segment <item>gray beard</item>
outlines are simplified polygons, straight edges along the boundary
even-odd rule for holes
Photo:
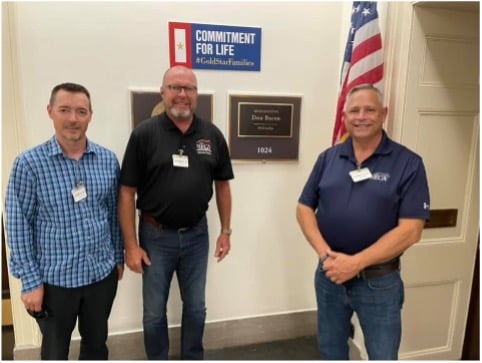
[[[183,111],[179,111],[173,108],[171,108],[171,112],[174,117],[180,119],[185,119],[183,120],[189,119],[192,115],[191,111],[189,110]]]

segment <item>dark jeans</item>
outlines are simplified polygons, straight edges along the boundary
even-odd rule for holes
[[[179,285],[181,297],[183,303],[181,329],[181,359],[188,360],[198,360],[203,359],[204,351],[202,342],[206,315],[205,292],[209,245],[207,222],[205,216],[196,226],[186,231],[163,230],[141,220],[139,230],[140,245],[145,249],[151,261],[151,266],[144,266],[143,281],[143,316],[144,340],[147,357],[151,360],[168,359],[169,344],[167,314],[166,308],[171,282],[175,271]]]
[[[318,343],[322,360],[349,360],[348,340],[351,332],[351,316],[356,312],[363,332],[366,349],[370,360],[397,360],[399,347],[401,339],[401,311],[404,299],[404,288],[399,271],[394,271],[382,277],[365,280],[360,278],[355,278],[342,285],[336,285],[328,279],[319,264],[315,274],[315,285],[318,309]]]
[[[108,319],[116,292],[118,279],[117,267],[103,280],[93,284],[76,288],[65,288],[44,284],[44,296],[43,305],[49,316],[44,319],[36,319],[42,333],[41,360],[67,360],[68,356],[72,332],[78,319],[78,327],[81,338],[79,360],[108,360],[108,350],[106,344],[108,333]]]

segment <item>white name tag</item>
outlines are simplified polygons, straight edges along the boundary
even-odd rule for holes
[[[71,192],[74,200],[76,203],[86,199],[87,195],[86,189],[84,185],[82,184],[78,184],[77,186],[73,188]]]
[[[373,178],[372,177],[372,175],[370,171],[367,167],[363,168],[350,171],[349,173],[352,179],[355,183],[369,179]]]
[[[188,168],[189,166],[188,156],[187,155],[183,155],[173,154],[172,156],[173,162],[173,166],[176,167]]]

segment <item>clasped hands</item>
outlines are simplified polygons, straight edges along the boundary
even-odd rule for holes
[[[322,267],[325,274],[333,283],[340,285],[351,279],[357,275],[361,269],[359,259],[356,255],[348,255],[343,253],[326,250],[326,257],[324,260]]]

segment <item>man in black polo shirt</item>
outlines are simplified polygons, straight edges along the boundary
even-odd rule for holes
[[[119,202],[119,217],[125,243],[126,263],[131,270],[143,274],[143,322],[145,347],[148,359],[167,359],[169,345],[166,308],[173,272],[177,274],[183,305],[181,336],[181,359],[193,360],[202,359],[204,351],[202,341],[206,313],[205,292],[209,242],[206,213],[212,195],[214,183],[221,230],[216,242],[215,255],[219,262],[229,253],[230,244],[231,195],[229,181],[234,177],[226,141],[216,126],[197,117],[194,113],[197,102],[197,80],[190,68],[175,66],[166,71],[161,88],[161,94],[166,112],[142,122],[132,132],[125,153],[121,170]],[[135,208],[140,209],[139,244],[136,237],[135,224]],[[134,200],[137,193],[137,206]]]

